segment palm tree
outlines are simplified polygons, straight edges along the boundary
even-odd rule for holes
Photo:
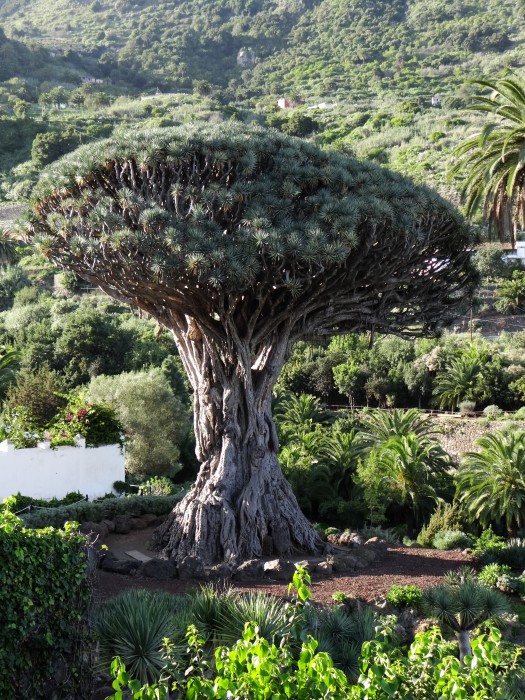
[[[497,625],[502,624],[504,614],[510,611],[510,606],[502,594],[485,586],[477,581],[466,578],[457,586],[442,584],[429,589],[423,595],[423,607],[427,616],[436,618],[440,624],[444,624],[454,630],[458,639],[460,658],[462,664],[465,657],[472,655],[469,632],[485,621],[490,621]]]
[[[327,411],[317,397],[307,394],[298,395],[290,395],[280,400],[275,407],[274,411],[276,422],[280,436],[286,442],[314,431],[316,424],[326,425],[330,419]]]
[[[481,448],[479,452],[467,452],[457,472],[457,490],[460,501],[465,504],[468,512],[485,524],[491,521],[504,519],[509,533],[514,533],[515,529],[525,524],[525,431],[520,431],[506,435],[500,432],[493,434],[486,434],[474,443]]]
[[[20,243],[14,239],[8,229],[0,225],[0,263],[3,265],[8,265],[15,262],[18,256],[17,251],[17,247]]]
[[[440,409],[450,408],[454,412],[461,400],[472,398],[475,382],[482,368],[481,362],[478,356],[470,354],[463,354],[458,357],[452,359],[449,365],[437,374],[436,379],[436,384],[433,393],[440,397]]]
[[[320,451],[320,459],[329,467],[333,486],[337,494],[343,497],[348,497],[354,485],[354,476],[359,459],[364,457],[368,447],[367,443],[363,438],[361,433],[357,429],[352,429],[348,432],[343,432],[336,430],[326,437]]]
[[[20,354],[14,350],[6,348],[6,346],[0,346],[0,396],[4,397],[8,388],[14,379],[20,363]]]
[[[279,453],[279,462],[285,476],[291,485],[295,495],[302,509],[311,517],[316,516],[319,505],[332,499],[336,496],[331,472],[329,468],[319,457],[319,452],[322,448],[322,438],[319,433],[311,433],[283,447]]]
[[[435,433],[435,430],[429,421],[428,417],[424,417],[418,409],[395,409],[391,411],[387,411],[379,409],[368,409],[362,413],[361,425],[363,437],[367,438],[374,443],[382,443],[386,442],[395,436],[407,436],[412,434],[421,437],[427,437]]]
[[[406,509],[406,519],[409,532],[413,530],[414,521],[418,523],[422,512],[433,506],[440,500],[437,489],[440,479],[447,473],[450,466],[450,458],[438,443],[412,434],[408,435],[397,435],[391,438],[380,452],[379,465],[384,474],[382,478],[390,494],[391,502],[399,505]]]
[[[449,173],[454,176],[462,176],[467,173],[461,191],[462,200],[466,203],[466,216],[471,216],[482,207],[484,216],[489,221],[489,231],[494,228],[501,243],[509,236],[513,246],[516,238],[516,231],[519,226],[525,226],[525,85],[514,75],[498,81],[476,80],[472,83],[492,91],[490,95],[477,95],[467,109],[488,114],[495,118],[485,125],[480,133],[468,139],[454,150],[455,161]]]

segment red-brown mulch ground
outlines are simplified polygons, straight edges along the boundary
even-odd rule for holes
[[[366,568],[351,574],[337,574],[321,579],[314,577],[312,589],[314,600],[320,603],[331,603],[333,592],[342,591],[349,596],[368,602],[377,602],[385,597],[392,584],[406,585],[413,584],[425,589],[442,582],[442,577],[446,572],[471,564],[471,556],[458,551],[444,551],[398,546],[389,546],[383,554]],[[124,590],[137,587],[163,590],[179,594],[201,585],[201,581],[182,581],[177,579],[161,582],[142,577],[126,576],[98,570],[95,583],[95,600],[104,600]],[[138,550],[152,556],[156,555],[147,549],[147,542],[152,530],[133,532],[128,535],[110,535],[106,540],[109,550],[119,557],[125,556],[124,551]],[[288,585],[277,582],[263,580],[253,583],[231,581],[231,587],[237,590],[251,590],[256,589],[266,593],[281,596],[287,596]]]

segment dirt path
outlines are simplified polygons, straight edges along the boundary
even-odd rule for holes
[[[370,564],[367,568],[352,574],[334,574],[328,578],[314,580],[312,592],[314,600],[321,603],[331,603],[333,592],[342,591],[351,597],[370,602],[376,602],[383,598],[393,584],[405,585],[413,584],[425,589],[439,583],[445,573],[471,563],[471,557],[458,551],[444,551],[398,546],[389,546],[383,556]],[[181,594],[202,584],[198,581],[182,581],[178,579],[162,582],[140,577],[126,576],[97,570],[95,586],[95,600],[102,600],[112,596],[123,590],[136,587],[165,590],[176,594]],[[152,529],[132,532],[128,535],[109,535],[106,541],[109,550],[120,558],[127,556],[125,552],[136,550],[154,558],[155,554],[147,548]],[[231,582],[231,586],[237,590],[251,590],[255,589],[279,596],[286,596],[288,585],[270,581],[262,580],[252,584]]]

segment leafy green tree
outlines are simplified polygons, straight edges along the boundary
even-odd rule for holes
[[[472,516],[485,525],[492,521],[504,521],[510,534],[525,523],[525,432],[519,431],[506,435],[500,432],[486,435],[476,441],[479,452],[467,452],[464,456],[457,473],[457,488],[458,498]]]
[[[78,133],[73,128],[68,128],[63,131],[52,131],[45,133],[37,134],[33,141],[31,149],[31,158],[35,166],[40,168],[50,163],[66,153],[70,151],[78,145],[80,137]]]
[[[17,375],[15,384],[11,386],[8,392],[5,406],[10,409],[15,409],[22,406],[28,409],[39,427],[44,428],[57,413],[59,409],[66,404],[66,400],[61,394],[63,387],[56,372],[51,371],[45,366],[36,371],[24,366]]]
[[[333,369],[333,374],[336,386],[341,393],[348,396],[350,408],[354,408],[355,404],[355,397],[360,390],[363,390],[366,382],[366,375],[361,366],[353,360],[349,360],[343,364],[336,365]]]
[[[63,86],[58,86],[51,89],[49,93],[49,99],[51,103],[58,109],[62,104],[67,104],[69,94]]]
[[[496,289],[496,294],[495,307],[500,313],[507,314],[522,314],[525,310],[525,271],[519,270],[513,270],[511,279],[505,279],[500,281]]]
[[[503,247],[500,243],[490,243],[482,246],[477,249],[474,258],[474,266],[482,278],[494,279],[501,278],[507,278],[511,276],[516,266],[520,266],[519,262],[515,263],[510,261],[505,261],[503,258],[505,251]]]
[[[25,287],[30,285],[30,281],[25,271],[19,265],[7,265],[0,267],[0,310],[4,310],[9,309],[12,305],[16,292]]]
[[[130,335],[121,328],[117,317],[107,314],[101,309],[84,307],[71,314],[66,314],[61,321],[54,347],[54,367],[59,370],[70,388],[86,383],[93,377],[99,374],[118,374],[122,369],[126,369],[126,354],[130,346]]]
[[[126,434],[126,471],[132,474],[147,474],[173,477],[181,468],[179,461],[180,451],[178,446],[189,430],[189,418],[185,408],[173,393],[167,380],[158,367],[145,372],[125,373],[114,376],[100,376],[93,379],[88,386],[87,394],[92,401],[106,403],[114,408]]]
[[[319,128],[319,123],[311,117],[303,113],[295,111],[282,125],[281,130],[285,133],[292,136],[308,136]]]
[[[525,165],[523,154],[525,143],[525,85],[517,76],[513,75],[497,81],[477,80],[471,82],[481,88],[491,90],[490,95],[476,95],[467,109],[490,115],[494,119],[485,125],[480,133],[468,139],[454,150],[455,160],[451,170],[452,175],[463,176],[462,197],[466,204],[467,215],[471,216],[481,207],[491,227],[495,228],[499,241],[504,242],[508,236],[513,244],[516,238],[516,231],[519,226],[525,227]]]
[[[15,116],[19,119],[25,120],[28,117],[30,108],[31,107],[30,103],[24,100],[18,99],[13,102],[13,112]]]
[[[437,195],[383,169],[262,128],[232,122],[225,125],[197,125],[127,134],[83,148],[52,166],[38,184],[27,231],[39,250],[51,261],[75,271],[118,298],[140,307],[171,330],[194,391],[197,455],[203,465],[194,486],[161,532],[165,555],[177,557],[195,556],[205,563],[260,556],[264,537],[272,536],[277,554],[293,549],[319,551],[323,544],[301,513],[277,461],[278,441],[271,414],[271,392],[292,343],[318,331],[343,333],[373,327],[379,332],[430,334],[452,315],[470,286],[469,234],[458,214]]]
[[[454,631],[458,640],[460,659],[463,663],[466,656],[472,656],[472,651],[469,633],[484,622],[489,621],[494,624],[503,625],[503,615],[510,612],[511,608],[505,597],[499,591],[493,590],[474,580],[466,579],[456,586],[444,584],[436,586],[425,591],[423,598],[423,606],[427,615],[434,618]]]

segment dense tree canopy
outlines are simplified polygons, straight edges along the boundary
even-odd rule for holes
[[[434,332],[451,318],[470,287],[470,270],[467,231],[456,211],[436,194],[388,171],[271,131],[232,123],[218,127],[194,126],[129,134],[82,148],[45,171],[38,187],[28,226],[29,237],[46,257],[94,282],[110,294],[142,308],[171,329],[195,393],[197,453],[203,465],[193,491],[176,511],[165,552],[180,559],[194,555],[205,561],[261,555],[263,540],[269,537],[276,552],[319,548],[319,541],[302,516],[276,462],[277,438],[271,417],[271,391],[292,342],[310,334],[366,329],[415,335]]]
[[[393,331],[434,329],[449,319],[468,281],[467,234],[454,210],[431,191],[416,186],[400,176],[261,129],[234,125],[157,130],[129,135],[82,148],[44,173],[37,192],[38,204],[31,223],[32,240],[49,259],[78,272],[120,298],[131,301],[168,323],[172,310],[198,318],[212,335],[223,336],[223,321],[235,315],[238,328],[257,329],[257,338],[278,322],[278,312],[285,312],[293,339],[320,329],[350,330],[365,327]]]

